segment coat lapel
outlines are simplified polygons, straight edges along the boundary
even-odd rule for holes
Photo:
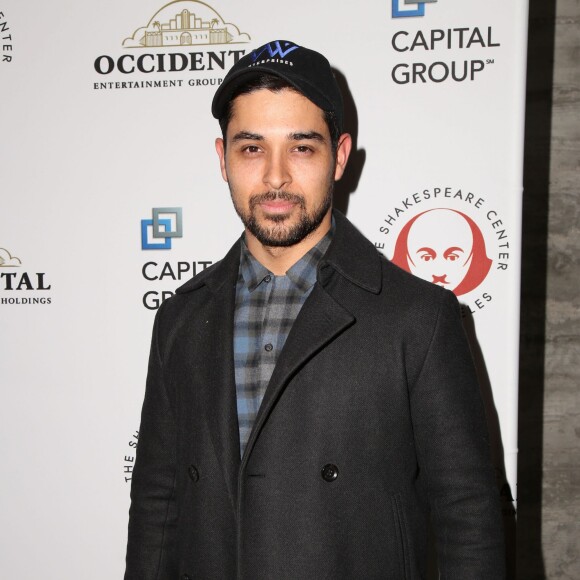
[[[254,444],[272,408],[276,403],[281,393],[294,373],[313,356],[341,333],[355,322],[355,318],[351,313],[338,303],[325,291],[320,284],[316,284],[301,310],[293,326],[278,360],[263,399],[242,460],[242,471],[245,466]]]
[[[178,292],[184,293],[206,285],[213,295],[213,301],[208,307],[207,340],[196,347],[198,366],[205,371],[205,386],[202,403],[218,461],[222,466],[233,506],[237,506],[238,477],[243,471],[259,434],[273,407],[291,378],[305,363],[355,322],[355,317],[324,289],[332,271],[373,294],[381,290],[381,268],[378,251],[336,210],[334,214],[337,227],[332,243],[319,268],[319,278],[294,324],[272,375],[241,462],[233,353],[233,326],[235,302],[235,288],[239,267],[239,243],[235,244],[222,261],[185,284]]]
[[[200,369],[203,373],[204,387],[201,391],[201,403],[207,423],[218,462],[222,467],[233,508],[237,506],[237,478],[240,462],[240,450],[233,353],[233,326],[235,299],[235,285],[238,271],[239,253],[239,244],[236,244],[221,263],[215,273],[201,280],[212,293],[212,299],[206,311],[207,331],[202,344],[196,345],[197,351],[196,357]]]

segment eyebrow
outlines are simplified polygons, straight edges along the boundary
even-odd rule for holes
[[[325,144],[326,140],[325,137],[321,134],[315,131],[308,131],[306,132],[294,132],[287,135],[287,138],[292,141],[315,140]],[[248,131],[241,131],[232,136],[232,142],[243,141],[241,140],[264,141],[264,136],[256,133],[252,133]]]
[[[290,133],[288,136],[289,139],[294,141],[311,140],[315,140],[325,144],[326,140],[323,135],[315,131],[310,131],[308,132],[300,132]]]
[[[245,131],[240,131],[233,136],[232,139],[233,142],[244,140],[262,141],[265,139],[262,135],[249,132]]]

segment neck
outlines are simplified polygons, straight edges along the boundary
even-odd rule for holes
[[[324,237],[331,227],[331,212],[329,211],[317,229],[312,232],[297,244],[286,247],[264,245],[247,230],[245,232],[245,238],[249,250],[258,261],[271,272],[275,275],[285,275],[288,270]]]

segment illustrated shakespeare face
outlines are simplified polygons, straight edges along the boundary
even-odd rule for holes
[[[423,279],[451,290],[458,296],[465,294],[476,288],[486,278],[492,263],[486,253],[485,242],[481,231],[475,222],[466,215],[458,211],[444,208],[437,208],[420,213],[409,221],[402,229],[396,243],[392,262],[409,272]]]

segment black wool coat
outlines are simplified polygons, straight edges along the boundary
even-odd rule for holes
[[[505,576],[499,499],[490,462],[486,427],[481,398],[454,294],[412,276],[391,264],[337,211],[334,238],[318,269],[318,280],[294,324],[272,376],[243,457],[240,459],[233,358],[233,316],[240,244],[236,243],[224,259],[186,283],[160,307],[155,320],[136,462],[132,482],[126,580],[417,580],[425,577],[428,515],[434,524],[442,580],[500,580]]]

